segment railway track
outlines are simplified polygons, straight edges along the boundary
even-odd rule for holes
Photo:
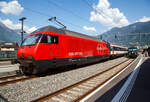
[[[0,79],[0,86],[5,86],[3,85],[12,84],[18,82],[19,82],[31,79],[36,78],[36,76],[26,76],[22,74],[18,74],[20,75],[13,75],[2,77]]]
[[[133,62],[133,59],[129,59],[121,63],[110,68],[109,69],[99,73],[88,78],[76,83],[72,85],[57,91],[49,94],[45,96],[39,98],[31,101],[32,102],[41,102],[45,101],[54,102],[74,102],[79,101],[102,85],[109,80],[114,76],[120,72],[125,68],[131,63]]]

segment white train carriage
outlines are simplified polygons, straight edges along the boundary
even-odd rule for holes
[[[128,54],[128,48],[126,47],[114,44],[111,43],[110,46],[110,51],[111,57],[123,56]]]

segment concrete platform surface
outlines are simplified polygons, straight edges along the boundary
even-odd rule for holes
[[[126,102],[150,102],[150,58],[148,58],[141,66],[140,70],[137,77],[132,89],[130,94]]]
[[[16,74],[19,70],[19,64],[15,64],[13,65],[10,64],[6,65],[0,65],[0,76],[4,76],[12,74]]]
[[[3,65],[10,65],[11,63],[11,61],[0,61],[0,66]]]
[[[142,64],[139,67],[135,68],[135,70],[126,77],[123,79],[117,84],[109,90],[102,96],[94,102],[150,102],[150,58],[147,58],[143,57],[141,61]],[[138,64],[137,65],[138,67]]]

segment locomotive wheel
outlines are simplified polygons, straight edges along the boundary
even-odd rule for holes
[[[20,66],[19,68],[23,74],[28,75],[34,74],[38,74],[38,72],[37,68],[33,67],[28,67]]]
[[[19,66],[19,68],[21,72],[22,73],[26,75],[30,73],[27,72],[27,68],[23,66]]]
[[[34,67],[30,69],[32,69],[32,74],[38,74],[40,72],[37,70],[38,69]]]

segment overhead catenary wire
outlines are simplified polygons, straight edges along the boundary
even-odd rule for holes
[[[73,15],[83,21],[90,24],[90,25],[95,26],[95,25],[87,21],[89,20],[85,18],[81,16],[80,16],[77,14],[59,5],[51,0],[46,1],[50,4],[54,5],[61,10],[62,10]],[[96,31],[94,32],[92,33],[95,33],[96,35],[100,34]],[[80,26],[80,29],[84,27]]]
[[[44,12],[40,12],[36,10],[34,10],[30,8],[24,7],[24,9],[34,13],[36,13],[40,15],[48,17],[52,17],[52,15],[43,13]]]
[[[59,5],[51,0],[46,1],[50,4],[51,4],[55,6],[61,10],[62,10],[73,15],[78,18],[81,19],[81,20],[87,22],[85,23],[93,24],[88,22],[87,21],[89,20],[81,16],[79,16],[79,15],[75,13],[70,10],[67,9],[62,6]]]
[[[55,17],[52,15],[48,14],[35,10],[34,10],[30,8],[24,7],[24,9],[30,12],[32,12],[38,14],[42,16],[49,17]],[[60,18],[56,18],[59,20],[68,24],[73,27],[75,27],[79,29],[82,29],[83,31],[83,26],[77,25],[73,23],[66,21],[68,20],[63,20],[65,19],[58,17]],[[96,35],[100,34],[97,32],[92,32],[95,33]],[[86,21],[85,18],[84,20]],[[53,23],[54,23],[54,22],[53,21]]]
[[[92,6],[93,5],[88,2],[87,0],[82,0],[91,9],[97,12],[97,13],[100,14],[103,18],[108,18],[108,15],[106,16],[106,15],[104,15],[104,12],[102,10],[98,9],[95,7],[95,10],[94,7]],[[98,10],[100,10],[99,12]],[[101,12],[100,12],[101,11]],[[102,13],[101,13],[102,12]]]
[[[93,4],[90,4],[88,0],[82,0],[89,8],[90,9],[94,10],[95,11],[99,14],[104,18],[107,18],[106,15],[103,14],[97,10],[94,9],[92,5]],[[98,34],[100,33],[96,32],[98,36]],[[100,39],[101,39],[101,38],[100,37]]]
[[[87,5],[90,9],[94,9],[93,8],[90,3],[86,0],[82,0],[86,5],[87,3]]]
[[[54,17],[52,15],[48,14],[35,10],[34,10],[30,8],[24,7],[24,9],[30,12],[32,12],[42,16],[49,17]],[[83,27],[80,26],[67,21],[61,18],[59,18],[57,19],[67,23],[68,24],[69,24],[74,27],[81,29]]]

